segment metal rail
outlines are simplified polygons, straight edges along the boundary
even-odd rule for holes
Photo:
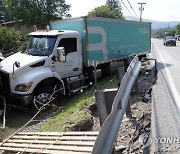
[[[110,114],[107,118],[103,124],[101,129],[99,133],[93,148],[92,154],[110,154],[112,151],[119,129],[120,126],[128,103],[129,96],[135,81],[141,69],[141,63],[138,58],[137,55],[132,61],[129,66],[123,78],[119,89],[117,93],[113,102],[112,109]]]

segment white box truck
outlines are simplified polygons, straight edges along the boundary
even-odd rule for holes
[[[41,31],[33,32],[29,34],[31,38],[28,46],[26,50],[12,55],[6,58],[0,62],[0,91],[6,98],[17,102],[24,105],[30,104],[35,95],[37,100],[43,103],[47,102],[55,87],[60,90],[60,93],[64,95],[73,93],[82,90],[88,86],[88,81],[93,81],[94,75],[93,62],[97,61],[97,76],[101,76],[107,65],[112,61],[120,60],[129,56],[138,55],[143,55],[150,52],[151,42],[151,23],[128,21],[121,21],[113,19],[85,17],[57,21],[50,23],[50,31]]]

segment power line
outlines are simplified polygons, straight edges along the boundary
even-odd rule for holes
[[[128,1],[130,0],[127,0],[130,7],[133,11],[137,17],[138,18],[139,18],[137,14],[133,8],[130,2]]]
[[[124,5],[126,9],[130,14],[133,18],[134,17],[135,20],[137,20],[127,7],[123,1],[121,0],[122,4]]]
[[[140,9],[140,23],[142,20],[142,11],[144,11],[144,9],[143,5],[147,4],[145,3],[137,3],[141,5],[139,9]]]
[[[124,8],[124,12],[129,15],[130,15],[128,11],[125,9]]]

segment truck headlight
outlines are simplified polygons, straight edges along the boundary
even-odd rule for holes
[[[25,92],[29,90],[31,87],[33,82],[28,82],[30,83],[24,83],[20,84],[15,87],[15,91]]]

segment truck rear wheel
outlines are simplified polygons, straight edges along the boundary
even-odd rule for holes
[[[54,87],[41,87],[37,89],[36,88],[35,95],[34,93],[35,99],[38,101],[35,101],[38,108],[42,106],[48,102],[48,100],[49,102],[54,91]],[[54,101],[50,103],[51,105]]]

